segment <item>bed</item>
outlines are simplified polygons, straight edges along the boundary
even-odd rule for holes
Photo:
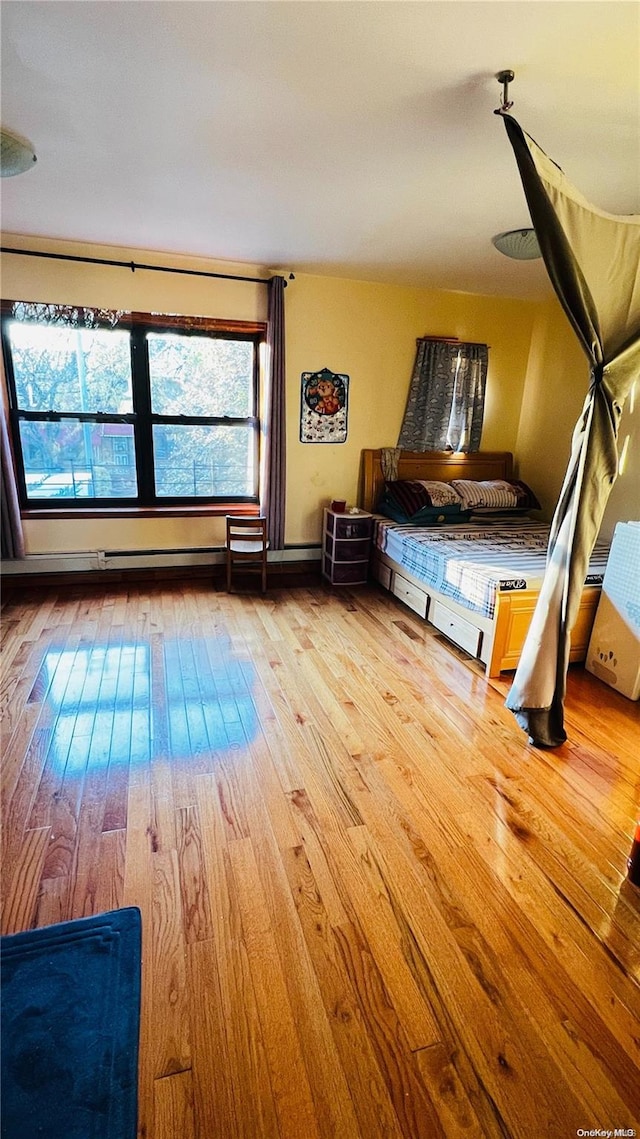
[[[516,668],[536,602],[545,567],[548,525],[527,516],[489,520],[473,515],[462,523],[448,522],[426,529],[397,522],[375,513],[385,483],[379,450],[363,450],[359,502],[363,509],[373,512],[376,520],[372,559],[373,577],[386,589],[470,655],[483,663],[490,677]],[[485,452],[458,454],[402,451],[398,461],[397,479],[447,481],[459,479],[480,481],[513,478],[513,460],[510,452]],[[571,662],[582,661],[585,657],[607,559],[607,545],[598,544],[592,556],[577,618],[571,636]]]

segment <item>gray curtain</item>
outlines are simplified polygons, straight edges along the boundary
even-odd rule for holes
[[[268,356],[266,446],[267,450],[264,477],[263,509],[267,517],[267,531],[271,549],[280,550],[284,548],[285,523],[286,464],[285,354],[284,278],[276,275],[268,281],[268,311],[267,350]]]
[[[22,559],[25,554],[24,542],[11,448],[8,433],[4,391],[0,400],[0,439],[1,461],[0,514],[0,534],[1,556],[4,560]],[[0,381],[4,385],[4,376]]]
[[[516,157],[531,216],[550,280],[590,363],[590,381],[583,409],[574,431],[570,461],[552,523],[544,581],[507,704],[536,746],[557,746],[566,739],[563,718],[571,629],[576,617],[590,557],[618,467],[617,436],[624,402],[640,369],[640,217],[617,217],[591,206],[567,180],[562,172],[509,115],[502,116]],[[549,376],[549,400],[562,400],[561,376]]]
[[[397,445],[413,451],[475,451],[479,450],[482,427],[488,358],[487,345],[433,340],[425,338],[419,340],[404,418]]]

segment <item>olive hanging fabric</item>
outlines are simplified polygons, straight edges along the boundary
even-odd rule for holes
[[[624,402],[640,370],[640,216],[613,216],[589,204],[512,117],[504,114],[503,119],[517,161],[532,220],[550,280],[590,362],[590,382],[582,413],[574,431],[570,461],[552,522],[544,581],[507,703],[536,746],[555,747],[566,740],[563,719],[570,632],[576,616],[590,556],[618,468],[617,437]],[[549,399],[558,391],[558,377],[551,377]]]

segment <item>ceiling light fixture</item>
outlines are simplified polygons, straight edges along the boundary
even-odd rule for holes
[[[25,172],[33,167],[37,160],[33,146],[28,140],[3,127],[0,131],[0,177],[11,177]]]
[[[504,255],[517,260],[527,260],[541,258],[541,253],[536,234],[534,228],[525,228],[500,233],[491,238],[492,242],[496,249]]]

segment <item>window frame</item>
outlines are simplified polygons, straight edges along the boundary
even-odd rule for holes
[[[36,512],[100,514],[105,511],[111,515],[139,510],[176,512],[176,508],[184,507],[188,514],[198,509],[205,513],[211,508],[220,509],[230,504],[244,504],[249,509],[258,506],[260,499],[260,457],[262,426],[260,413],[261,365],[267,327],[264,322],[226,321],[214,318],[133,312],[123,312],[115,325],[99,315],[100,310],[86,309],[97,314],[91,325],[82,324],[77,326],[128,331],[131,363],[132,412],[125,413],[41,411],[21,409],[18,403],[8,325],[15,318],[14,305],[40,303],[2,299],[1,305],[1,327],[2,349],[9,406],[9,419],[15,460],[17,488],[22,513]],[[94,424],[132,424],[138,495],[125,497],[39,498],[28,495],[20,426],[21,422],[61,422],[66,421]],[[250,342],[253,347],[251,414],[247,416],[214,416],[170,415],[153,412],[151,406],[151,382],[147,336],[149,332]],[[156,488],[153,430],[155,425],[231,426],[235,424],[249,426],[252,431],[254,482],[253,493],[248,495],[157,495]],[[64,310],[70,306],[51,304],[46,307]],[[36,320],[23,323],[47,324]]]

